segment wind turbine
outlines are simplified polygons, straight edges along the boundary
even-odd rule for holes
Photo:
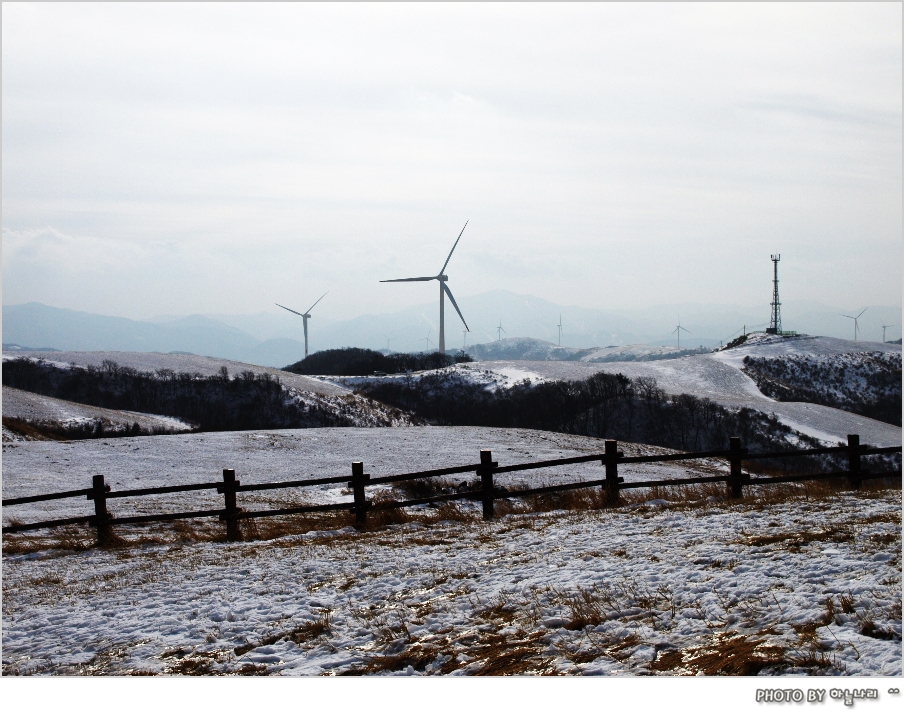
[[[276,305],[284,309],[302,317],[303,319],[305,346],[305,359],[308,355],[308,319],[311,318],[310,312],[328,292],[326,292],[304,313],[300,313],[277,303]]]
[[[558,326],[558,346],[561,347],[562,322],[562,317],[560,313],[560,320]]]
[[[419,340],[425,340],[427,345],[426,352],[430,351],[430,347],[429,330],[428,332],[428,336]]]
[[[890,325],[886,325],[883,321],[879,321],[882,323],[882,329],[883,333],[882,338],[882,342],[885,343],[886,341],[886,329],[889,328],[893,328],[898,326]]]
[[[394,337],[392,338],[388,337],[390,336],[383,336],[386,337],[387,343],[387,351],[391,350],[390,349],[389,345],[390,345],[391,340],[395,339]]]
[[[678,341],[678,348],[680,351],[680,332],[683,330],[689,334],[692,334],[688,330],[680,326],[680,321],[676,328],[672,333],[677,333]]]
[[[469,329],[453,296],[446,283],[449,277],[443,273],[468,223],[467,221],[450,252],[439,274],[435,276],[418,277],[410,278],[387,280],[381,280],[381,282],[408,282],[438,280],[440,284],[440,316],[439,339],[439,352],[445,355],[444,316],[444,297],[447,295],[466,328]]]
[[[859,331],[859,327],[858,320],[867,309],[868,308],[864,308],[857,316],[849,316],[842,314],[844,318],[845,317],[852,319],[854,322],[854,341],[857,342],[857,336]],[[884,330],[883,333],[884,336]]]
[[[501,318],[500,320],[500,324],[497,328],[497,341],[501,340],[501,333],[505,333],[507,334],[505,330],[502,327],[501,322]]]

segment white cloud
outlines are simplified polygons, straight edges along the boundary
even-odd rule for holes
[[[901,297],[901,5],[292,5],[4,5],[3,42],[3,246],[4,302],[39,301],[138,316],[161,312],[254,311],[269,307],[274,290],[301,299],[329,288],[335,314],[349,316],[406,305],[419,298],[382,288],[377,280],[438,268],[465,218],[472,221],[450,268],[457,296],[500,287],[563,300],[623,306],[675,301],[760,302],[774,248],[787,254],[788,286],[816,300],[898,303]]]

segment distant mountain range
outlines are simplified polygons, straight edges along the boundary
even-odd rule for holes
[[[712,348],[747,329],[762,330],[769,316],[768,306],[752,308],[693,304],[672,305],[633,310],[600,309],[559,305],[539,298],[502,291],[493,291],[457,300],[472,330],[464,341],[464,328],[453,309],[446,308],[447,350],[462,348],[487,359],[510,358],[520,349],[522,359],[585,359],[593,349],[642,344],[653,347],[644,356],[638,349],[610,353],[616,357],[666,356],[679,346],[673,332],[679,319],[689,333],[682,332],[681,349]],[[301,319],[284,311],[241,315],[162,316],[146,321],[87,313],[35,303],[3,306],[2,330],[4,349],[8,346],[66,350],[104,350],[182,352],[221,357],[253,364],[281,367],[300,360],[304,352]],[[435,348],[438,337],[438,304],[431,302],[393,313],[362,316],[346,321],[329,320],[327,307],[310,322],[310,351],[349,346],[396,351],[418,351]],[[816,335],[850,338],[852,327],[838,310],[816,303],[783,303],[784,327]],[[901,307],[872,306],[860,320],[861,339],[881,340],[881,322],[901,324]],[[555,352],[559,341],[558,322],[562,316],[561,352]]]

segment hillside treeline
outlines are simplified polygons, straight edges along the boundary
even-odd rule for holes
[[[361,389],[362,394],[411,412],[436,425],[467,425],[493,427],[518,427],[643,443],[689,451],[728,449],[730,436],[738,436],[749,451],[786,450],[820,445],[815,439],[796,434],[776,418],[751,409],[730,410],[711,401],[686,394],[668,395],[649,377],[630,379],[620,374],[598,373],[585,380],[544,382],[532,385],[526,382],[504,389],[489,390],[451,373],[439,373],[402,381],[369,381]],[[804,459],[775,460],[775,468],[800,470],[820,465]]]
[[[207,376],[162,369],[152,372],[144,372],[106,360],[99,366],[60,368],[45,362],[21,358],[3,362],[2,381],[4,385],[43,395],[94,406],[176,417],[203,431],[215,431],[332,426],[351,426],[352,420],[318,405],[310,405],[288,398],[277,377],[245,371],[231,377],[225,367],[216,375]]]
[[[744,358],[744,371],[753,379],[764,394],[780,401],[797,401],[824,405],[851,412],[901,427],[902,421],[902,357],[895,353],[850,353],[828,359],[791,355],[781,358],[761,358],[748,356]]]
[[[379,371],[388,374],[397,374],[413,371],[433,370],[451,366],[457,363],[472,362],[472,357],[460,351],[454,355],[442,354],[438,352],[412,353],[395,353],[388,355],[373,350],[358,348],[341,348],[318,352],[282,369],[296,374],[309,375],[342,376],[367,376]]]

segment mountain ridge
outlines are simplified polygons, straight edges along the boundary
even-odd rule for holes
[[[3,305],[3,342],[27,349],[35,348],[64,350],[189,352],[279,368],[300,359],[305,350],[300,319],[290,314],[268,313],[232,316],[193,315],[142,320],[96,314],[34,303]],[[561,306],[537,297],[496,290],[458,300],[472,331],[466,334],[452,308],[446,315],[448,351],[481,346],[488,352],[496,347],[500,320],[509,340],[527,338],[546,343],[541,349],[557,348],[559,313],[563,320],[562,347],[569,351],[593,350],[612,346],[623,348],[644,344],[665,354],[676,347],[669,311],[678,311],[678,306],[623,311]],[[434,302],[412,306],[395,313],[361,316],[346,320],[331,320],[324,314],[310,324],[310,351],[350,346],[401,352],[424,351],[437,342],[438,308]],[[745,327],[750,330],[763,309],[685,304],[681,305],[681,322],[692,334],[682,333],[681,349],[714,348]],[[807,321],[804,317],[784,316],[787,326],[814,334],[830,334],[818,324],[836,319],[842,336],[848,320],[826,307]],[[873,318],[900,323],[901,308],[872,307]],[[863,319],[861,333],[872,327]]]

